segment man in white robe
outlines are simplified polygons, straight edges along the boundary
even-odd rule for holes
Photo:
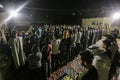
[[[92,50],[94,55],[93,65],[94,65],[98,72],[98,80],[108,80],[108,77],[111,64],[111,59],[109,59],[106,55],[102,54],[104,53],[103,43],[104,39],[99,40],[96,44],[92,45],[96,47],[96,48]]]
[[[9,41],[9,45],[11,49],[12,53],[12,55],[15,67],[18,69],[19,67],[24,65],[25,63],[25,57],[26,59],[25,54],[23,51],[23,46],[22,37],[17,37],[16,31],[13,31],[12,34],[12,36]]]

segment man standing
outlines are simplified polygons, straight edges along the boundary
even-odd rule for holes
[[[14,64],[17,69],[21,66],[23,66],[25,63],[25,58],[26,58],[24,53],[23,50],[23,43],[21,39],[22,37],[21,38],[17,37],[17,35],[16,31],[13,31],[12,34],[12,36],[9,41],[9,45],[12,51],[12,55]]]
[[[42,34],[42,31],[41,26],[38,26],[38,28],[36,32],[36,34],[38,38],[38,47],[40,47],[40,43]]]

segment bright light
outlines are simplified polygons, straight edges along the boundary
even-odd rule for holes
[[[29,1],[27,1],[17,9],[14,11],[10,11],[10,15],[11,14],[8,18],[3,21],[3,23],[4,23],[11,19],[11,18],[16,16],[17,17],[19,11],[25,7],[23,6],[26,6],[27,5]]]
[[[14,10],[10,11],[10,16],[13,17],[17,17],[18,16],[18,12],[16,11],[12,11]]]
[[[116,20],[120,19],[120,13],[118,12],[117,12],[113,14],[112,18],[115,20]]]

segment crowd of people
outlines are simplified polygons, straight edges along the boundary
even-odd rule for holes
[[[119,32],[118,30],[115,30],[113,31],[109,34],[105,36],[105,38],[100,40],[95,44],[94,44],[88,48],[91,50],[94,57],[95,58],[88,57],[92,60],[89,60],[93,62],[91,63],[87,63],[88,66],[92,66],[94,67],[89,67],[87,68],[91,71],[86,75],[91,79],[89,80],[117,80],[117,67],[120,67],[120,58],[119,47],[116,39],[117,39]],[[89,76],[93,73],[95,75],[97,76],[96,77],[92,76],[92,77]],[[97,74],[96,75],[95,73],[96,69],[97,70]],[[87,56],[86,54],[85,58]],[[86,60],[86,61],[90,62],[87,60]],[[90,51],[89,54],[91,53]]]
[[[65,26],[59,25],[55,26],[57,25],[48,26],[50,25],[45,26],[41,25],[36,25],[36,27],[32,27],[29,31],[30,32],[11,31],[5,32],[5,38],[7,39],[1,38],[0,45],[1,50],[0,51],[3,56],[4,54],[4,57],[8,57],[11,61],[11,64],[10,69],[12,68],[16,70],[22,69],[25,68],[25,70],[29,71],[30,74],[33,78],[35,80],[46,80],[50,75],[50,74],[69,62],[75,58],[79,53],[80,52],[87,49],[90,45],[95,44],[98,40],[102,39],[102,28],[90,28],[92,27],[83,28],[77,25]],[[108,56],[108,59],[111,59],[110,63],[113,59],[114,55],[109,55],[108,52],[108,47],[112,46],[109,44],[108,46],[108,42],[112,43],[113,45],[115,41],[111,41],[107,39],[107,40],[102,42],[106,44],[104,54],[107,54],[104,56]],[[111,53],[115,52],[116,51],[111,51]],[[103,80],[103,79],[99,79],[99,80]],[[115,36],[117,36],[116,33]],[[106,79],[104,79],[104,80],[108,80]],[[35,77],[32,76],[34,76],[35,74]],[[85,80],[87,79],[82,79]]]

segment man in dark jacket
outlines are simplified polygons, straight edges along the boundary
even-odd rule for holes
[[[83,51],[80,55],[81,55],[81,61],[82,59],[81,63],[86,69],[87,67],[87,72],[82,76],[80,80],[98,80],[98,73],[96,68],[92,65],[93,57],[93,56],[90,51],[86,50],[87,51]],[[79,80],[79,79],[78,78],[78,80]]]
[[[41,75],[42,71],[41,73],[42,61],[41,63],[42,57],[42,53],[38,50],[37,46],[34,46],[32,49],[32,55],[31,53],[28,57],[28,63],[30,72],[32,77],[31,76],[31,80],[32,80],[36,79],[37,80],[37,79],[42,80],[43,80],[42,77],[42,73]]]

